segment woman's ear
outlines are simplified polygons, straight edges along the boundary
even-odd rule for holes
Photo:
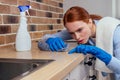
[[[92,19],[89,19],[88,25],[91,27],[92,27],[93,23]]]
[[[89,19],[89,23],[92,24],[93,23],[92,19]]]

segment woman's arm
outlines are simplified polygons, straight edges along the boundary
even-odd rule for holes
[[[120,25],[118,26],[117,27],[114,33],[113,42],[114,52],[114,56],[112,56],[112,58],[109,64],[107,65],[109,69],[110,68],[114,73],[116,73],[120,74]]]

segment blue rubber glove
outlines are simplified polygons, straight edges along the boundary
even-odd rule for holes
[[[87,53],[90,54],[94,55],[95,56],[102,61],[107,65],[110,61],[112,57],[112,56],[103,50],[99,48],[94,46],[81,44],[82,45],[79,45],[75,48],[69,51],[68,54],[77,53],[82,53],[86,55]]]
[[[55,38],[48,38],[46,41],[47,45],[48,44],[51,51],[64,51],[66,49],[67,45],[61,38],[57,37]]]

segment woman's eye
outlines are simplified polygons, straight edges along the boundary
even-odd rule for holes
[[[81,28],[76,31],[79,32],[80,32],[84,29],[82,28]]]
[[[72,35],[75,33],[70,33]]]

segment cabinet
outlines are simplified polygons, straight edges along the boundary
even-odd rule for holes
[[[94,69],[95,65],[95,62],[96,58],[91,55],[87,55],[85,59],[74,68],[63,80],[96,80],[96,70]]]
[[[69,74],[62,80],[70,80],[70,74]]]
[[[63,80],[88,80],[89,78],[88,79],[89,73],[89,67],[83,64],[85,63],[82,62],[74,68]]]
[[[89,54],[87,54],[83,61],[76,66],[63,80],[96,80],[94,79],[90,79],[89,76],[97,75],[96,74],[96,72],[94,75],[94,71],[96,71],[92,69],[94,69],[94,65],[95,61],[93,56]],[[76,43],[77,44],[67,41],[69,42],[69,46],[72,46],[70,45],[75,46],[78,44]],[[92,63],[88,65],[85,64],[89,62],[90,62]],[[92,71],[91,72],[91,70],[92,70]]]

